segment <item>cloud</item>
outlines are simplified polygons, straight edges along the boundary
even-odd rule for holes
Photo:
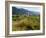
[[[40,10],[41,12],[40,7],[22,7],[16,6],[16,8],[21,8],[31,11],[40,12]]]

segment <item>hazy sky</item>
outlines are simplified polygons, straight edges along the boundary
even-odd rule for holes
[[[21,8],[26,9],[30,11],[40,12],[40,10],[41,12],[40,7],[15,7],[17,8]]]

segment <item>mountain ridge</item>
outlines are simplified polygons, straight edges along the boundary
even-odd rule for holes
[[[39,13],[38,15],[38,12],[31,11],[21,8],[12,7],[12,15],[37,15],[35,16],[40,15]]]

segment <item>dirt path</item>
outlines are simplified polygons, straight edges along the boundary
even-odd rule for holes
[[[25,21],[26,19],[27,18],[23,19],[21,21],[17,21],[15,22],[14,20],[13,24],[18,25]]]

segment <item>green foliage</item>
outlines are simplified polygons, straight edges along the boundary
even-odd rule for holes
[[[40,28],[40,16],[12,16],[12,30],[14,31],[18,31],[31,30],[39,30]]]

